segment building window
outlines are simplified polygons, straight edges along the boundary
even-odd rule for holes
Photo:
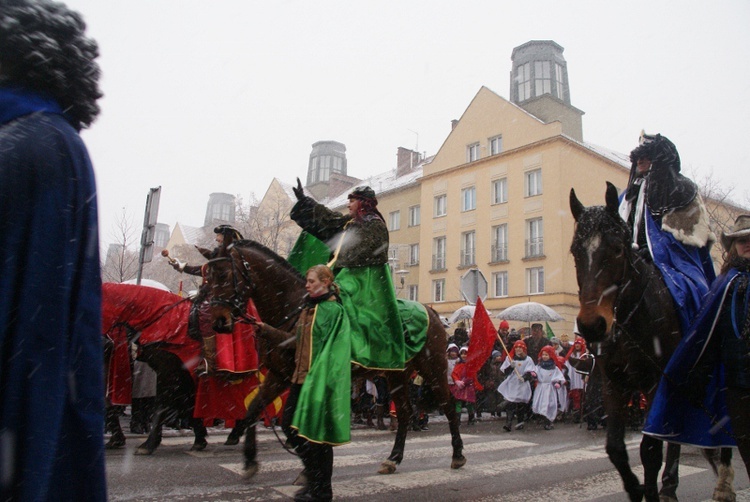
[[[389,214],[389,230],[392,231],[396,231],[400,229],[400,211],[395,211],[390,213]]]
[[[555,71],[556,75],[555,78],[556,81],[555,96],[561,100],[565,100],[564,99],[563,67],[559,64],[555,63]]]
[[[541,217],[536,219],[527,220],[526,225],[526,250],[525,257],[538,257],[544,255],[543,236],[543,221]]]
[[[493,199],[492,203],[495,204],[506,203],[508,195],[507,190],[507,178],[502,178],[492,182],[492,195]]]
[[[447,195],[443,194],[435,197],[434,200],[434,216],[437,217],[445,216],[447,213]]]
[[[433,251],[432,270],[446,270],[446,237],[433,238]]]
[[[500,135],[489,139],[490,149],[490,155],[496,155],[502,152],[502,136]]]
[[[435,302],[441,302],[445,301],[445,279],[432,280],[433,300]]]
[[[409,285],[408,288],[408,299],[412,301],[418,301],[418,285]]]
[[[410,265],[414,266],[419,264],[419,243],[410,245],[409,258],[409,265]]]
[[[525,196],[527,197],[541,195],[542,193],[542,174],[541,169],[535,169],[525,173]]]
[[[476,209],[476,190],[474,186],[463,189],[461,192],[462,206],[461,210],[464,212]]]
[[[530,63],[526,63],[517,67],[517,89],[519,102],[531,98],[531,84]]]
[[[468,266],[475,265],[475,231],[468,232],[461,233],[461,266]]]
[[[534,268],[530,268],[526,270],[527,290],[527,294],[540,294],[544,293],[544,267],[536,267]]]
[[[419,226],[421,222],[421,217],[420,206],[418,205],[409,207],[409,219],[408,226],[410,227]]]
[[[492,255],[492,261],[495,262],[508,261],[507,252],[508,245],[507,238],[508,236],[507,231],[507,224],[504,224],[492,227],[492,247],[491,251]]]
[[[550,61],[535,61],[535,96],[540,96],[544,94],[551,93],[551,76]]]
[[[508,271],[501,271],[493,274],[494,292],[494,297],[508,297]]]
[[[467,162],[472,162],[478,160],[480,157],[480,143],[474,143],[474,144],[467,146]]]

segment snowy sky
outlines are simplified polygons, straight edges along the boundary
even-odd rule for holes
[[[693,1],[537,1],[533,2],[406,0],[355,1],[139,0],[126,1],[69,0],[65,3],[83,14],[90,34],[100,43],[103,97],[101,117],[84,134],[97,174],[102,243],[112,242],[115,223],[123,207],[140,231],[148,188],[162,185],[159,221],[173,226],[178,221],[191,226],[202,226],[208,194],[217,191],[261,198],[274,176],[288,183],[305,176],[312,143],[321,140],[336,140],[346,144],[349,175],[362,178],[394,168],[397,146],[435,154],[450,131],[450,120],[459,118],[482,85],[508,99],[512,49],[530,40],[554,40],[566,49],[572,104],[583,111],[584,140],[627,154],[635,146],[641,129],[670,137],[681,154],[684,172],[711,173],[734,190],[735,201],[750,201],[748,126],[750,107],[750,4],[747,0]]]

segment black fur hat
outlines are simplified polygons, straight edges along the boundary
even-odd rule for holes
[[[235,241],[243,240],[242,234],[236,229],[230,225],[226,224],[222,224],[214,228],[214,233],[223,235],[226,237],[231,237]]]
[[[47,0],[0,0],[0,85],[18,86],[54,98],[77,129],[88,127],[95,119],[100,110],[96,102],[102,95],[98,86],[100,68],[94,60],[99,56],[97,43],[84,35],[86,25],[79,14],[67,8],[64,4]]]
[[[366,199],[373,200],[377,202],[376,195],[374,191],[371,187],[367,186],[356,187],[349,195],[348,198],[362,199]]]

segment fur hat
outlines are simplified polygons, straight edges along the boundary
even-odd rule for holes
[[[450,343],[447,348],[446,352],[454,351],[458,352],[459,350],[458,346],[456,344],[452,343]]]
[[[744,214],[737,217],[733,226],[728,232],[723,232],[721,236],[721,241],[725,251],[729,251],[733,241],[736,238],[750,235],[750,214]]]
[[[459,351],[459,353],[468,353],[469,349],[468,346],[462,346]]]
[[[374,191],[371,187],[367,186],[362,186],[360,187],[356,187],[348,196],[349,199],[354,199],[373,200],[377,203],[376,195]]]

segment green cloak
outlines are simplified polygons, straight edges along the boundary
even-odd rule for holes
[[[311,365],[302,387],[291,426],[297,429],[299,435],[313,442],[338,445],[350,442],[351,386],[351,373],[350,356],[351,350],[349,322],[341,304],[335,301],[324,301],[316,306],[313,319],[312,336]]]

